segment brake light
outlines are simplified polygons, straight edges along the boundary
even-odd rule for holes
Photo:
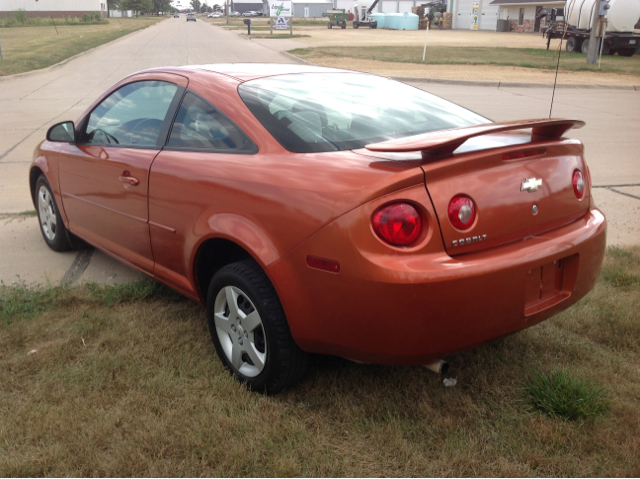
[[[460,230],[465,230],[471,227],[475,221],[476,213],[476,208],[474,202],[469,197],[462,195],[457,195],[449,202],[448,214],[451,224],[456,228]]]
[[[572,181],[574,193],[578,200],[583,200],[585,193],[585,184],[583,176],[580,170],[576,169],[573,173]]]
[[[546,149],[530,149],[532,150],[521,151],[517,152],[505,153],[502,158],[504,160],[509,160],[525,158],[526,157],[537,156],[545,153]]]
[[[422,225],[422,220],[417,210],[411,205],[407,203],[393,203],[380,208],[374,215],[372,219],[373,228],[376,233],[381,239],[390,244],[396,246],[407,246],[414,242],[420,234]]]

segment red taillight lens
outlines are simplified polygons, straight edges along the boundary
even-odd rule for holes
[[[407,203],[394,203],[380,208],[374,215],[372,220],[373,228],[377,235],[389,244],[397,246],[406,246],[414,242],[418,237],[421,231],[421,218],[417,210],[411,205]]]
[[[475,220],[476,214],[476,210],[474,202],[469,197],[461,195],[457,195],[450,201],[448,209],[448,214],[451,224],[456,228],[460,230],[465,230],[472,226]]]
[[[574,193],[577,199],[581,200],[584,197],[586,188],[585,187],[585,182],[581,170],[574,170],[572,180]]]

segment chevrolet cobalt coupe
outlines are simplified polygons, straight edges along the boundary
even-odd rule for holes
[[[221,64],[147,70],[128,76],[100,96],[77,121],[54,124],[36,150],[30,172],[31,191],[45,242],[56,251],[70,250],[79,238],[206,306],[211,337],[224,366],[253,389],[275,393],[303,376],[311,353],[331,354],[361,362],[395,365],[424,364],[529,327],[569,307],[590,291],[599,273],[605,247],[606,218],[591,202],[590,178],[581,142],[562,135],[584,124],[577,120],[547,119],[497,123],[414,87],[370,74],[301,65]]]

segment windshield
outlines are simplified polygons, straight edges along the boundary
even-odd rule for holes
[[[239,94],[249,109],[282,146],[290,151],[303,153],[346,150],[360,148],[368,144],[432,131],[491,123],[489,120],[459,106],[416,88],[396,81],[372,75],[352,73],[305,73],[284,75],[254,80],[239,85]]]

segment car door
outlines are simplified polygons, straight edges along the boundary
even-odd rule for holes
[[[68,218],[70,231],[138,268],[150,272],[154,271],[148,224],[148,183],[150,167],[165,141],[170,124],[188,81],[182,76],[167,74],[150,75],[146,74],[132,79],[109,94],[79,124],[76,144],[65,144],[60,153],[59,171],[63,205]]]
[[[243,131],[215,107],[192,91],[187,91],[178,112],[166,145],[153,164],[150,175],[149,204],[150,233],[155,261],[154,275],[187,293],[193,293],[192,254],[203,233],[199,221],[217,212],[234,210],[232,205],[248,195],[246,191],[237,189],[237,166],[255,161],[253,155],[259,150]]]

